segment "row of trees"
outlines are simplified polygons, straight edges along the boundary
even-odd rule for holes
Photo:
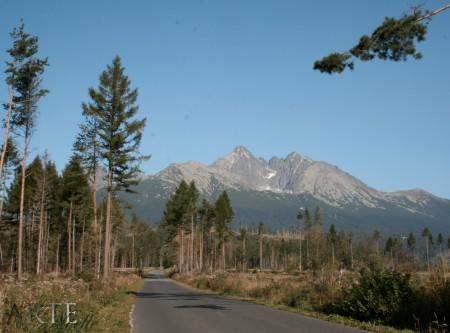
[[[444,264],[443,255],[446,249],[450,247],[450,235],[447,240],[439,233],[434,244],[431,231],[426,227],[422,234],[423,242],[417,243],[415,234],[410,233],[408,237],[398,236],[383,236],[378,230],[369,236],[358,235],[358,238],[349,232],[339,231],[332,224],[327,232],[323,227],[320,208],[316,208],[312,215],[307,207],[298,212],[297,217],[298,223],[297,227],[288,231],[281,231],[274,233],[267,232],[262,222],[252,227],[246,226],[233,231],[231,224],[234,215],[227,192],[223,192],[213,204],[204,199],[200,200],[198,191],[193,181],[189,185],[183,180],[167,202],[163,220],[158,232],[164,235],[160,244],[160,254],[162,262],[167,266],[175,264],[182,273],[192,273],[202,271],[246,270],[251,269],[286,271],[318,270],[326,267],[334,269],[355,269],[365,265],[370,261],[382,262],[385,266],[393,268],[404,266],[419,268],[430,267],[433,261]]]
[[[179,271],[192,273],[196,271],[201,271],[207,268],[211,270],[226,270],[226,244],[231,234],[230,227],[234,214],[227,192],[223,191],[213,204],[204,199],[198,207],[199,193],[193,181],[189,185],[183,180],[167,202],[161,227],[166,233],[166,244],[165,253],[177,252],[177,263]]]
[[[22,23],[11,32],[12,46],[7,51],[11,59],[8,63],[5,71],[10,100],[5,104],[4,137],[0,158],[0,179],[2,194],[0,209],[1,226],[0,251],[0,266],[5,269],[6,255],[10,258],[9,270],[17,272],[17,277],[21,280],[24,269],[28,272],[35,271],[37,275],[49,270],[50,254],[54,254],[52,269],[58,271],[62,269],[72,273],[83,271],[85,262],[98,275],[102,272],[104,278],[108,277],[115,260],[120,225],[124,220],[115,194],[120,190],[128,191],[136,182],[140,163],[148,157],[139,154],[139,148],[146,119],[136,119],[138,90],[132,88],[119,57],[115,57],[112,63],[99,77],[99,88],[89,88],[90,102],[82,104],[84,120],[74,144],[73,155],[60,176],[47,154],[35,158],[31,164],[27,165],[31,139],[36,127],[39,100],[50,92],[42,87],[43,73],[49,64],[47,58],[38,58],[39,47],[38,38],[27,33]],[[99,196],[97,186],[104,180],[104,195]],[[105,179],[99,179],[100,171],[106,171]],[[99,206],[96,201],[103,199]]]

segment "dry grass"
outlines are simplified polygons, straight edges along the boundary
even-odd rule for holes
[[[62,276],[47,275],[39,279],[31,278],[18,282],[9,276],[0,276],[0,332],[4,333],[11,332],[126,332],[128,325],[128,313],[134,300],[132,294],[127,294],[126,290],[135,291],[139,288],[140,278],[135,275],[123,275],[115,274],[107,283],[86,276],[82,279],[74,279]],[[47,305],[52,303],[76,303],[75,308],[76,312],[75,317],[79,322],[75,325],[67,325],[62,320],[58,323],[50,325],[51,318],[50,309],[42,310],[41,318],[48,323],[40,324],[35,318],[30,319],[27,312],[31,304]],[[13,307],[17,309],[21,318],[17,320],[17,316],[11,316]],[[120,330],[114,330],[113,327],[120,327]]]
[[[293,312],[300,313],[317,318],[340,323],[374,332],[396,333],[401,332],[412,332],[408,330],[399,330],[389,327],[361,322],[337,315],[328,315],[323,312],[323,306],[333,301],[338,297],[342,288],[346,288],[353,281],[354,273],[330,271],[324,270],[315,274],[309,273],[294,275],[283,273],[258,272],[250,273],[236,273],[206,274],[187,276],[176,275],[172,276],[177,280],[195,288],[217,292],[224,295],[253,301],[257,303]]]

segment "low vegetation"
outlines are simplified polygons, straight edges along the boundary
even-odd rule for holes
[[[273,272],[226,273],[189,275],[174,275],[175,279],[200,289],[211,290],[226,295],[258,301],[270,306],[278,307],[304,313],[324,319],[331,320],[378,332],[396,332],[400,330],[427,332],[448,332],[448,321],[450,310],[450,283],[440,277],[439,273],[435,272],[422,276],[375,267],[361,269],[358,273],[326,270],[296,274]]]
[[[75,333],[82,332],[113,332],[120,333],[129,332],[129,313],[134,300],[134,293],[142,286],[142,280],[135,274],[113,275],[109,281],[98,280],[89,274],[82,274],[76,278],[60,277],[53,275],[48,275],[39,279],[35,278],[25,279],[21,282],[5,277],[0,282],[0,307],[1,311],[0,322],[0,331],[5,333],[12,332],[22,333],[29,332],[71,332]],[[67,323],[66,303],[73,303],[70,307],[71,315],[69,319],[72,323]],[[61,304],[55,306],[54,324],[52,324],[52,304]]]

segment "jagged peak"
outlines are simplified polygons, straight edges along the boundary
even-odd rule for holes
[[[285,159],[287,160],[292,159],[300,159],[310,161],[314,161],[311,158],[305,155],[303,155],[297,152],[292,152],[288,154]]]
[[[243,145],[239,145],[235,147],[232,154],[236,154],[240,156],[242,156],[248,158],[254,157],[252,153],[244,146]]]

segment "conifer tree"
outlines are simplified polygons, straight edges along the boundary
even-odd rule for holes
[[[234,214],[229,197],[226,191],[223,191],[215,203],[215,222],[216,230],[218,234],[219,240],[222,250],[222,270],[225,270],[225,265],[226,261],[225,254],[225,243],[229,234],[229,230]]]
[[[89,187],[86,174],[81,165],[81,161],[77,155],[74,155],[69,162],[63,171],[61,181],[61,185],[62,189],[61,194],[61,203],[67,223],[66,234],[66,242],[67,260],[66,267],[69,272],[74,274],[76,270],[76,249],[75,245],[79,229],[76,228],[77,223],[80,224],[86,216],[85,209],[84,208],[88,202],[89,194]]]
[[[195,253],[195,249],[194,245],[195,241],[195,225],[197,210],[197,202],[199,197],[199,193],[195,185],[195,181],[191,181],[188,192],[188,198],[187,217],[190,223],[190,234],[189,263],[189,270],[191,274],[194,269]]]
[[[332,258],[332,264],[334,268],[335,262],[335,247],[337,239],[337,235],[336,230],[334,225],[333,223],[330,227],[327,238],[331,246]]]
[[[204,267],[204,264],[206,245],[205,239],[207,234],[209,234],[210,229],[211,229],[214,217],[214,209],[209,202],[205,199],[203,199],[200,209],[199,208],[200,228],[201,228],[200,233],[201,236],[199,253],[200,259],[200,271],[202,271]]]
[[[413,233],[411,232],[410,232],[407,239],[407,246],[409,250],[413,253],[416,245],[416,239]]]
[[[118,55],[100,76],[99,89],[89,88],[89,95],[92,101],[83,105],[84,114],[93,118],[98,123],[98,140],[100,157],[104,164],[107,171],[107,185],[106,214],[104,249],[103,277],[108,278],[111,267],[111,252],[112,232],[111,219],[113,194],[119,190],[130,191],[130,187],[136,183],[140,162],[147,157],[139,155],[139,148],[146,119],[135,119],[139,108],[136,104],[138,95],[137,89],[131,89],[131,83],[125,73]]]
[[[8,63],[7,74],[13,97],[10,105],[14,105],[11,117],[12,125],[16,133],[22,136],[23,140],[21,174],[21,195],[19,212],[17,254],[17,277],[21,280],[22,274],[23,223],[26,173],[26,163],[28,156],[30,142],[36,122],[38,101],[49,92],[45,89],[41,89],[42,76],[48,63],[47,58],[40,59],[36,57],[39,50],[38,42],[38,38],[25,32],[23,21],[18,28],[13,29],[11,36],[13,40],[13,47],[7,51],[13,60]]]
[[[301,272],[303,268],[302,265],[302,232],[301,221],[303,220],[304,216],[303,211],[300,209],[298,212],[296,217],[299,224],[298,228],[299,232],[299,271]]]
[[[262,272],[263,266],[263,238],[264,226],[262,221],[260,221],[260,223],[258,225],[258,233],[259,251],[259,268]]]
[[[433,241],[432,234],[428,227],[425,227],[422,233],[422,237],[424,238],[426,247],[426,258],[428,270],[430,270],[430,263],[429,248]]]
[[[398,19],[389,17],[385,19],[381,25],[375,29],[371,35],[363,35],[357,44],[348,51],[340,53],[332,53],[319,60],[314,63],[314,69],[327,74],[341,73],[346,69],[354,70],[354,58],[364,61],[370,61],[376,58],[386,61],[405,61],[410,58],[417,59],[422,59],[422,54],[416,50],[416,44],[424,41],[427,33],[427,25],[432,17],[449,9],[449,4],[432,11],[425,11],[421,8],[417,7],[413,7],[411,13],[404,15]]]
[[[442,233],[439,233],[437,237],[436,242],[439,247],[440,252],[442,253],[442,244],[444,243],[444,239]]]
[[[85,122],[79,125],[80,132],[79,133],[74,144],[74,151],[79,157],[83,167],[86,170],[90,184],[92,201],[92,222],[95,242],[94,247],[94,254],[99,251],[101,246],[100,242],[99,227],[97,217],[97,181],[98,183],[97,174],[99,173],[100,153],[100,149],[98,137],[98,122],[96,118],[85,111],[84,114]],[[100,269],[99,256],[95,254],[95,272],[98,279],[100,275]],[[84,104],[82,108],[87,108]]]
[[[185,220],[188,203],[187,196],[188,198],[189,185],[183,180],[171,195],[166,204],[163,221],[165,227],[168,232],[168,241],[172,241],[178,235],[178,270],[184,270],[184,236]]]

